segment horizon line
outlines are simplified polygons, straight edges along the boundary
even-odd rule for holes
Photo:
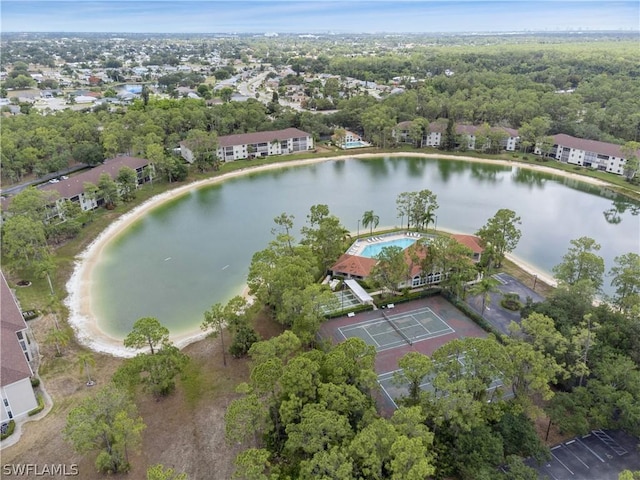
[[[537,33],[604,33],[640,33],[640,26],[636,28],[602,29],[591,29],[587,27],[574,27],[570,29],[558,30],[541,30],[537,29],[507,30],[476,30],[442,31],[422,32],[416,31],[412,32],[392,31],[335,31],[329,30],[320,32],[316,31],[300,31],[296,32],[290,31],[263,30],[255,31],[238,31],[188,32],[170,31],[162,32],[142,31],[138,32],[134,31],[43,31],[6,30],[0,34],[0,37],[5,34],[62,34],[77,33],[97,35],[102,34],[165,34],[188,35],[216,35],[220,34],[229,35],[250,35],[270,33],[270,34],[295,35],[303,34],[324,35],[357,34],[366,34],[370,35],[383,34],[406,35],[447,34],[492,34]]]

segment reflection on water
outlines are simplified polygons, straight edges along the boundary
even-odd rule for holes
[[[503,175],[499,174],[506,172],[511,172],[511,167],[506,167],[494,165],[488,165],[477,163],[473,163],[471,166],[471,177],[484,183],[494,184],[503,181]]]
[[[618,211],[614,208],[602,212],[606,220],[609,224],[619,224],[622,220],[622,218]]]
[[[601,253],[609,271],[615,256],[637,250],[640,233],[637,216],[640,205],[597,187],[544,173],[529,171],[516,167],[421,158],[394,158],[334,160],[310,166],[285,168],[233,178],[223,184],[202,188],[153,210],[106,248],[104,257],[95,270],[92,286],[92,306],[98,314],[101,327],[114,336],[125,336],[134,321],[143,316],[155,316],[174,333],[197,330],[203,314],[212,304],[227,301],[242,290],[253,253],[265,248],[270,240],[274,217],[284,212],[295,217],[294,232],[304,226],[311,205],[326,204],[348,229],[355,232],[364,210],[374,210],[380,219],[380,228],[400,225],[395,198],[403,192],[431,189],[438,197],[438,228],[474,233],[501,208],[511,208],[522,218],[522,237],[515,254],[547,273],[560,261],[572,239],[588,235],[602,245]]]
[[[512,175],[512,180],[516,183],[521,184],[527,186],[531,188],[542,188],[546,180],[545,178],[539,175],[535,171],[531,169],[519,168],[515,168]]]
[[[637,216],[640,212],[640,205],[624,200],[614,200],[612,208],[604,211],[603,214],[608,223],[613,224],[617,224],[621,222],[623,214],[628,212],[633,216]]]
[[[453,174],[461,174],[467,171],[469,167],[469,163],[461,161],[439,161],[437,164],[440,177],[444,183],[449,182]]]

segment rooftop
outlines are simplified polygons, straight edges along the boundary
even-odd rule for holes
[[[2,272],[0,282],[1,297],[0,314],[0,325],[1,329],[0,334],[0,358],[1,362],[0,371],[0,384],[3,387],[32,376],[32,371],[27,361],[24,353],[18,341],[16,333],[27,328],[26,322],[25,322],[19,307],[10,289],[3,273]]]

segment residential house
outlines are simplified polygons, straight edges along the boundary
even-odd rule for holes
[[[4,427],[11,419],[18,419],[25,416],[38,405],[30,380],[33,374],[29,361],[32,357],[27,334],[27,325],[22,315],[21,310],[6,281],[4,274],[0,273],[0,324],[1,330],[0,335],[0,394],[2,401],[2,405],[0,409],[1,423]]]
[[[549,155],[560,162],[578,165],[602,171],[613,173],[620,175],[624,174],[624,169],[626,161],[620,145],[613,144],[594,140],[581,139],[564,134],[558,134],[553,136],[553,140],[554,144]],[[540,145],[536,145],[535,150],[536,155],[542,153]],[[637,155],[640,156],[640,150]]]
[[[239,134],[218,137],[218,141],[219,145],[217,155],[220,160],[227,161],[233,161],[242,159],[275,155],[280,155],[306,151],[314,149],[313,139],[311,135],[294,127],[282,130]]]

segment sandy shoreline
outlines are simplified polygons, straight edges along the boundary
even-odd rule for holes
[[[68,297],[64,300],[70,311],[69,321],[76,333],[78,340],[84,345],[96,351],[123,357],[133,356],[136,352],[123,347],[122,339],[112,337],[100,329],[97,318],[92,311],[91,299],[92,273],[106,245],[151,210],[171,200],[181,197],[196,189],[248,174],[275,169],[308,165],[317,163],[355,158],[390,157],[404,157],[408,156],[438,159],[445,159],[494,164],[528,169],[574,179],[582,182],[600,186],[608,186],[606,182],[577,174],[557,170],[544,166],[524,164],[503,160],[484,159],[464,156],[445,156],[437,154],[423,153],[394,152],[381,154],[359,154],[343,156],[315,158],[244,168],[215,177],[190,183],[176,188],[154,197],[122,216],[103,231],[78,257],[72,275],[67,283]],[[548,284],[555,285],[553,278],[512,255],[506,256],[523,269]],[[182,347],[204,338],[204,332],[194,331],[178,335],[172,335],[171,339],[177,346]]]

